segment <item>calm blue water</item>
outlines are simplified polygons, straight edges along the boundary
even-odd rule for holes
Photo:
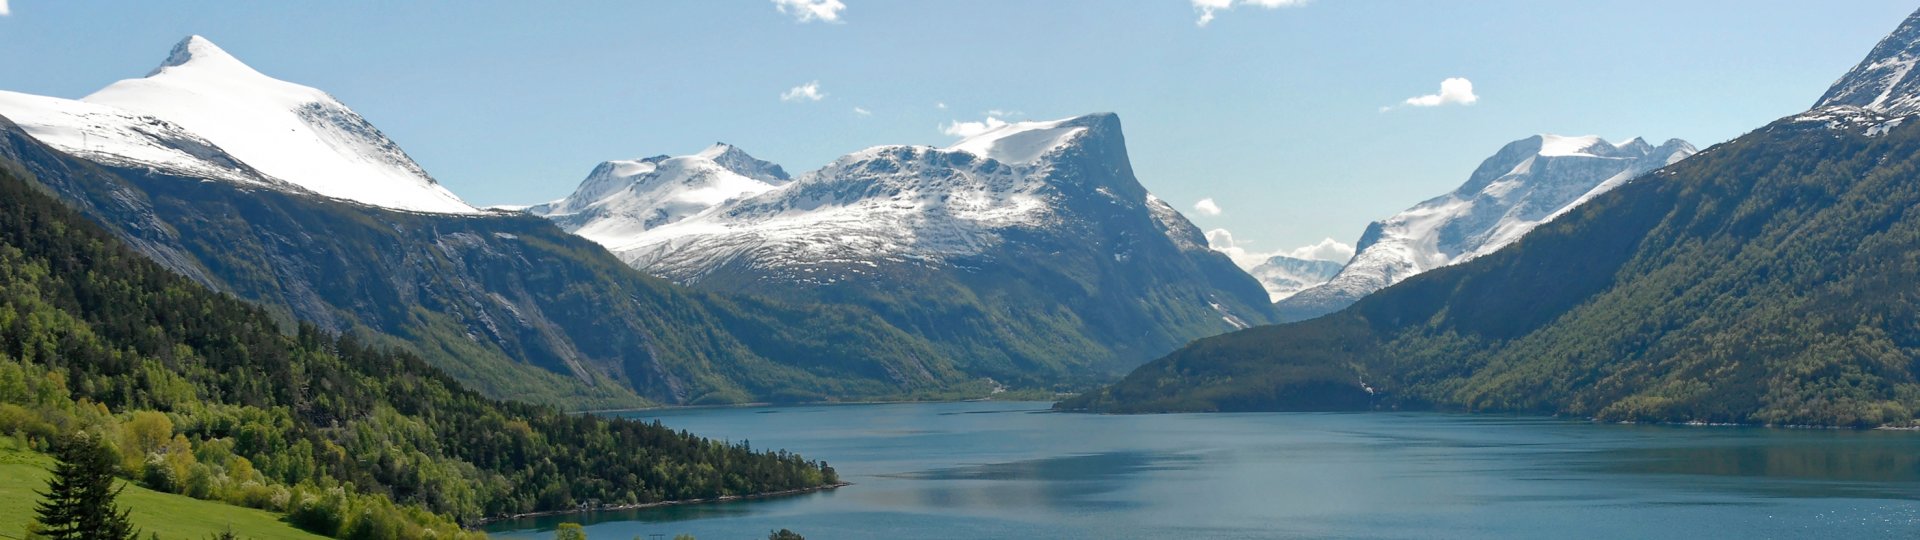
[[[500,538],[547,538],[560,521],[585,522],[591,539],[620,539],[689,533],[706,540],[765,538],[769,529],[789,528],[812,539],[983,538],[1857,538],[1920,537],[1920,433],[1610,425],[1552,419],[1417,413],[1286,413],[1112,416],[1046,413],[1047,403],[971,403],[825,406],[657,411],[633,414],[712,437],[751,441],[756,448],[784,448],[829,461],[853,487],[784,499],[583,515],[495,524],[489,531]]]

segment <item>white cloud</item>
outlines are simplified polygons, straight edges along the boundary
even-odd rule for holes
[[[1197,213],[1208,216],[1216,216],[1221,215],[1222,210],[1218,205],[1213,198],[1203,198],[1194,204],[1193,208]]]
[[[811,82],[798,86],[792,88],[781,94],[780,99],[784,102],[788,102],[811,101],[816,102],[821,100],[827,95],[820,90],[820,86],[818,81],[811,81]]]
[[[1264,263],[1273,256],[1280,255],[1301,259],[1334,261],[1344,263],[1352,258],[1355,247],[1327,238],[1315,244],[1292,249],[1268,252],[1249,249],[1235,240],[1231,233],[1225,229],[1213,229],[1205,232],[1210,248],[1228,256],[1235,264],[1243,269],[1250,270]]]
[[[943,102],[936,102],[934,106],[938,109],[944,110],[949,107]]]
[[[1253,252],[1237,244],[1229,231],[1225,229],[1213,229],[1205,232],[1210,248],[1226,255],[1238,266],[1244,269],[1250,269],[1264,262],[1272,254]]]
[[[1417,107],[1431,107],[1450,104],[1471,105],[1477,102],[1480,97],[1475,94],[1472,82],[1466,78],[1456,77],[1446,79],[1441,82],[1439,93],[1419,96],[1406,99],[1401,105]],[[1382,112],[1389,110],[1393,107],[1383,107]]]
[[[852,109],[855,114],[862,116],[871,116],[873,112],[863,107],[856,106],[852,108]]]
[[[0,16],[6,16],[10,15],[10,10],[8,4],[8,0],[0,0]]]
[[[963,138],[971,137],[992,129],[1007,125],[1006,121],[994,116],[989,116],[982,121],[977,122],[953,121],[939,127],[944,134]]]
[[[1201,13],[1195,25],[1202,27],[1207,26],[1215,17],[1217,12],[1230,10],[1238,6],[1251,6],[1269,9],[1298,6],[1306,4],[1308,0],[1189,0],[1194,9]]]
[[[840,12],[847,7],[841,0],[772,0],[781,13],[794,16],[798,21],[803,23],[817,20],[829,23],[840,23]]]
[[[1351,259],[1355,253],[1355,247],[1335,240],[1331,238],[1325,238],[1317,243],[1300,247],[1287,251],[1285,255],[1299,259],[1335,261],[1344,263]]]

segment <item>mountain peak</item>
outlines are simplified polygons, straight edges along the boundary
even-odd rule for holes
[[[1098,138],[1120,135],[1121,130],[1118,115],[1108,112],[1091,114],[1051,121],[1027,121],[1006,123],[967,137],[946,148],[950,151],[963,151],[1011,164],[1024,164],[1031,163],[1077,140],[1083,139],[1082,134],[1091,134]]]
[[[1882,39],[1860,63],[1834,83],[1815,105],[1815,109],[1840,106],[1851,106],[1895,116],[1920,113],[1920,73],[1914,73],[1915,62],[1920,61],[1920,10],[1906,18],[1894,32]]]
[[[711,160],[722,167],[737,174],[779,186],[791,180],[790,176],[780,165],[756,158],[735,146],[724,142],[717,142],[695,155]]]
[[[254,70],[208,39],[197,34],[188,36],[180,41],[172,48],[168,57],[147,76],[151,77],[174,67],[189,66],[200,66],[238,68],[253,72]]]
[[[367,120],[322,90],[273,78],[246,65],[203,36],[193,35],[179,41],[158,68],[143,78],[120,80],[79,100],[127,116],[146,116],[164,120],[202,139],[263,174],[323,196],[393,209],[443,213],[472,213],[477,211],[440,185],[393,141]]]

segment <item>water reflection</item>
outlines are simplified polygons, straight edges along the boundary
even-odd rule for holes
[[[788,528],[819,538],[940,538],[1027,537],[1061,538],[1480,537],[1887,537],[1920,531],[1920,433],[1608,425],[1547,418],[1403,413],[1350,413],[1117,416],[1032,414],[1044,404],[970,403],[661,412],[662,422],[704,435],[793,450],[830,461],[855,485],[841,491],[784,499],[648,509],[499,524],[488,529],[500,538],[545,538],[559,521],[586,522],[592,537],[625,538],[658,532],[695,534],[702,538],[762,537],[769,528]]]
[[[1105,496],[1124,488],[1139,475],[1149,472],[1189,469],[1199,460],[1196,456],[1165,452],[1121,451],[952,467],[885,475],[889,478],[918,481],[915,489],[886,495],[909,498],[908,504],[935,508],[993,510],[1020,510],[1081,511],[1091,509],[1115,509],[1138,503],[1113,499]]]
[[[984,464],[887,475],[891,477],[930,480],[1009,480],[1063,482],[1089,482],[1148,471],[1190,468],[1192,462],[1197,461],[1196,456],[1160,452],[1122,451],[1035,459],[1004,463]]]

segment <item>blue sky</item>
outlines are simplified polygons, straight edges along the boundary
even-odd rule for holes
[[[638,2],[151,2],[0,0],[0,89],[76,98],[119,79],[145,75],[185,34],[203,34],[264,73],[329,91],[378,125],[448,187],[475,204],[535,203],[563,196],[600,160],[694,152],[715,141],[727,141],[800,173],[846,153],[877,144],[948,144],[953,122],[1058,118],[1099,111],[1119,112],[1140,181],[1205,229],[1226,228],[1248,249],[1278,251],[1331,237],[1351,244],[1369,222],[1456,187],[1478,162],[1509,141],[1536,133],[1689,139],[1704,148],[1804,108],[1915,7],[1909,2],[1851,0],[1841,5],[1793,0],[1599,1],[1478,0],[1462,1],[1263,0],[1222,9],[1203,27],[1193,0],[965,1],[844,0],[808,20],[770,0]],[[1474,102],[1380,109],[1438,91],[1449,77],[1470,80]],[[1205,197],[1217,202],[1218,216],[1192,210]],[[814,95],[782,96],[816,81]]]

